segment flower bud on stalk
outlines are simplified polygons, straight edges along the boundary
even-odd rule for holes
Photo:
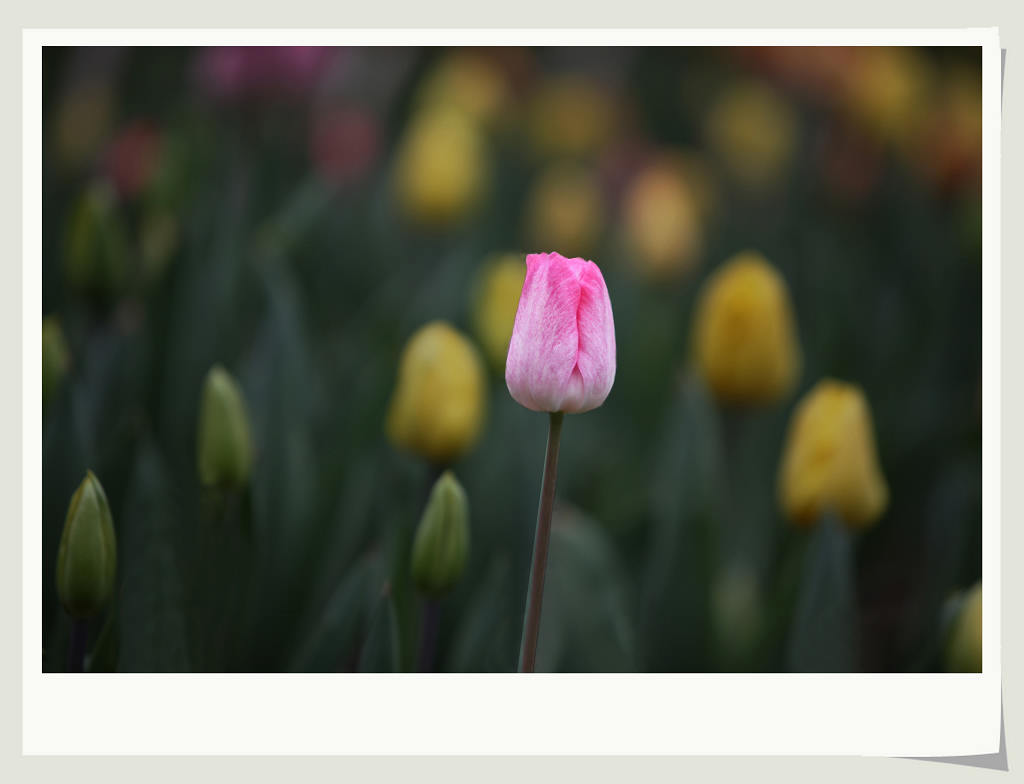
[[[603,276],[595,263],[578,258],[567,259],[557,253],[527,255],[527,272],[514,324],[506,365],[506,383],[513,398],[528,409],[547,412],[581,413],[600,406],[609,393],[615,377],[616,347],[611,305]]]
[[[870,411],[862,390],[854,385],[827,379],[818,383],[795,408],[788,428],[779,475],[779,494],[785,515],[799,525],[813,525],[827,509],[832,509],[850,526],[864,529],[877,520],[888,504],[888,488],[879,466]]]
[[[239,488],[248,482],[252,464],[252,446],[248,413],[243,395],[237,383],[221,365],[214,365],[207,374],[204,384],[199,416],[197,447],[197,462],[200,481],[205,486]]]
[[[477,442],[484,420],[486,379],[482,361],[477,350],[465,336],[443,321],[434,321],[418,329],[407,343],[400,358],[396,385],[388,412],[386,427],[388,436],[392,443],[439,465],[447,465],[469,450]]]
[[[71,499],[58,551],[57,570],[57,587],[60,600],[64,608],[73,619],[79,620],[93,616],[108,602],[113,592],[116,574],[116,542],[111,513],[105,493],[97,477],[90,470]]]
[[[490,165],[483,133],[476,123],[462,112],[450,107],[438,107],[424,110],[412,119],[399,146],[394,171],[396,194],[400,205],[415,222],[425,225],[443,227],[455,224],[474,208],[488,187]]]
[[[681,161],[666,158],[650,165],[639,173],[630,183],[623,201],[623,223],[631,257],[640,272],[653,280],[665,280],[683,276],[694,269],[699,259],[703,238],[701,209],[694,189],[685,175]]]
[[[465,491],[451,471],[445,471],[434,485],[416,533],[412,551],[411,569],[414,582],[420,592],[431,598],[438,598],[449,591],[461,577],[467,561],[469,544],[469,506]]]
[[[93,184],[81,196],[71,216],[66,237],[64,267],[67,282],[72,288],[101,297],[113,297],[120,293],[126,283],[128,274],[128,244],[125,227],[117,210],[116,195],[109,184],[101,181]]]
[[[581,413],[600,406],[610,392],[616,370],[616,348],[612,310],[605,282],[597,265],[579,258],[567,259],[557,253],[527,255],[527,272],[518,307],[506,364],[506,383],[513,398],[528,409],[550,413],[547,445],[519,663],[519,672],[534,672],[556,482],[559,445],[564,413]]]
[[[802,362],[788,290],[780,274],[757,252],[744,252],[727,261],[709,277],[700,294],[696,306],[693,333],[693,350],[697,368],[718,400],[731,404],[754,405],[775,402],[790,392],[797,380]]]

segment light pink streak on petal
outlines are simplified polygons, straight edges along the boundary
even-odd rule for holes
[[[582,379],[582,391],[579,398],[568,401],[564,411],[575,413],[591,410],[601,405],[607,397],[614,381],[616,366],[616,349],[613,316],[607,288],[599,268],[592,262],[586,262],[580,278],[581,292],[577,321],[579,340],[576,370]]]
[[[527,272],[516,316],[506,364],[506,382],[512,398],[529,409],[540,411],[560,411],[576,362],[578,351],[577,315],[580,301],[579,265],[569,264],[558,254],[531,254],[526,257]]]

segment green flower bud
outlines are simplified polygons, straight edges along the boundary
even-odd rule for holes
[[[103,488],[93,472],[89,471],[72,497],[59,547],[57,565],[57,587],[60,600],[66,611],[74,618],[85,618],[96,614],[110,598],[113,593],[116,573],[116,543],[110,508]]]
[[[978,581],[962,599],[951,628],[946,649],[946,670],[950,672],[982,672],[982,585]]]
[[[469,508],[467,496],[462,486],[450,471],[445,471],[434,485],[415,536],[412,553],[412,576],[417,589],[428,596],[437,597],[451,589],[461,576],[466,564],[469,545]]]
[[[239,487],[248,483],[252,462],[252,446],[247,408],[240,388],[232,376],[221,365],[215,365],[208,373],[204,383],[198,424],[197,459],[200,482],[205,486]]]
[[[104,182],[96,182],[83,193],[72,213],[66,238],[64,268],[68,284],[76,289],[103,297],[114,297],[122,290],[127,279],[128,267],[126,230],[117,209],[116,196],[110,185]]]
[[[69,351],[62,328],[56,316],[50,316],[43,319],[42,326],[42,396],[44,408],[64,379],[69,365],[70,357]]]

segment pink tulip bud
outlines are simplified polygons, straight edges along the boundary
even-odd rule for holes
[[[613,384],[616,365],[614,323],[608,292],[602,274],[595,263],[579,258],[567,259],[556,252],[526,256],[527,271],[517,311],[506,364],[506,383],[513,398],[527,408],[538,411],[580,413],[596,408],[604,402]]]

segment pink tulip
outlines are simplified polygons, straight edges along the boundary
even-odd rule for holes
[[[597,264],[580,258],[567,259],[557,253],[527,255],[527,272],[519,302],[506,363],[506,383],[513,398],[527,408],[537,411],[579,413],[596,408],[604,402],[613,384],[616,364],[613,315],[606,285]]]

